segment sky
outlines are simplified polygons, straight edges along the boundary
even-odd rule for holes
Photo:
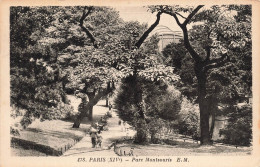
[[[148,25],[150,25],[154,23],[156,19],[156,12],[155,14],[151,14],[153,13],[147,11],[147,8],[140,6],[118,6],[114,8],[119,12],[119,13],[121,17],[124,21],[138,21],[141,23],[148,23]],[[162,13],[159,25],[163,25],[168,27],[169,28],[174,31],[181,31],[181,30],[175,21],[173,17]]]

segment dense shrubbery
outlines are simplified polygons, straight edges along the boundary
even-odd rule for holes
[[[244,105],[246,106],[238,107],[233,107],[230,109],[234,109],[228,114],[229,120],[228,118],[228,123],[224,129],[220,131],[220,134],[225,136],[224,137],[223,142],[225,143],[234,145],[239,146],[250,146],[250,145],[252,138],[252,107],[249,105]]]
[[[199,123],[199,107],[193,104],[188,100],[186,98],[182,98],[182,103],[181,110],[179,114],[180,120],[179,118],[178,123],[176,127],[178,130],[180,134],[182,134],[194,137],[196,138],[199,137],[200,132]]]
[[[135,93],[133,89],[131,89],[133,83],[128,79],[124,80],[118,92],[117,96],[115,100],[115,106],[118,110],[119,117],[127,122],[135,128],[139,132],[136,136],[136,141],[145,140],[144,142],[150,141],[156,143],[156,135],[165,124],[166,121],[173,121],[178,119],[181,106],[180,96],[179,92],[170,87],[169,87],[162,82],[161,81],[155,82],[148,81],[144,79],[139,78],[138,81],[142,91],[142,101],[141,105],[146,119],[142,120],[138,119],[138,110],[135,98]]]
[[[150,140],[151,142],[157,144],[158,142],[159,144],[161,140],[160,137],[159,137],[162,131],[163,127],[165,127],[167,122],[167,121],[160,118],[156,119],[149,120],[151,121],[148,123],[148,127],[150,128],[148,128],[150,136]]]

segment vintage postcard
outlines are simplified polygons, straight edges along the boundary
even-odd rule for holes
[[[260,83],[259,51],[260,37],[259,32],[260,2],[251,0],[245,1],[170,1],[75,1],[65,0],[43,1],[15,1],[2,0],[0,4],[0,22],[1,80],[0,163],[0,167],[37,166],[41,167],[58,166],[78,167],[85,166],[159,166],[180,167],[184,166],[227,167],[260,167],[260,120],[259,109],[260,98],[259,93]]]

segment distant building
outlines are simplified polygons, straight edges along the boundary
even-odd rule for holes
[[[174,31],[169,28],[165,26],[159,25],[161,26],[158,26],[152,31],[151,35],[157,34],[160,40],[158,44],[159,50],[160,53],[168,44],[173,43],[179,43],[180,39],[184,38],[183,37],[182,32],[180,31]]]

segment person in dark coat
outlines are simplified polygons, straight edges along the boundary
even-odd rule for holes
[[[112,108],[112,105],[110,103],[109,106],[109,112]]]
[[[91,127],[90,132],[91,140],[92,144],[92,148],[95,148],[96,146],[97,134],[97,130],[95,128]]]

